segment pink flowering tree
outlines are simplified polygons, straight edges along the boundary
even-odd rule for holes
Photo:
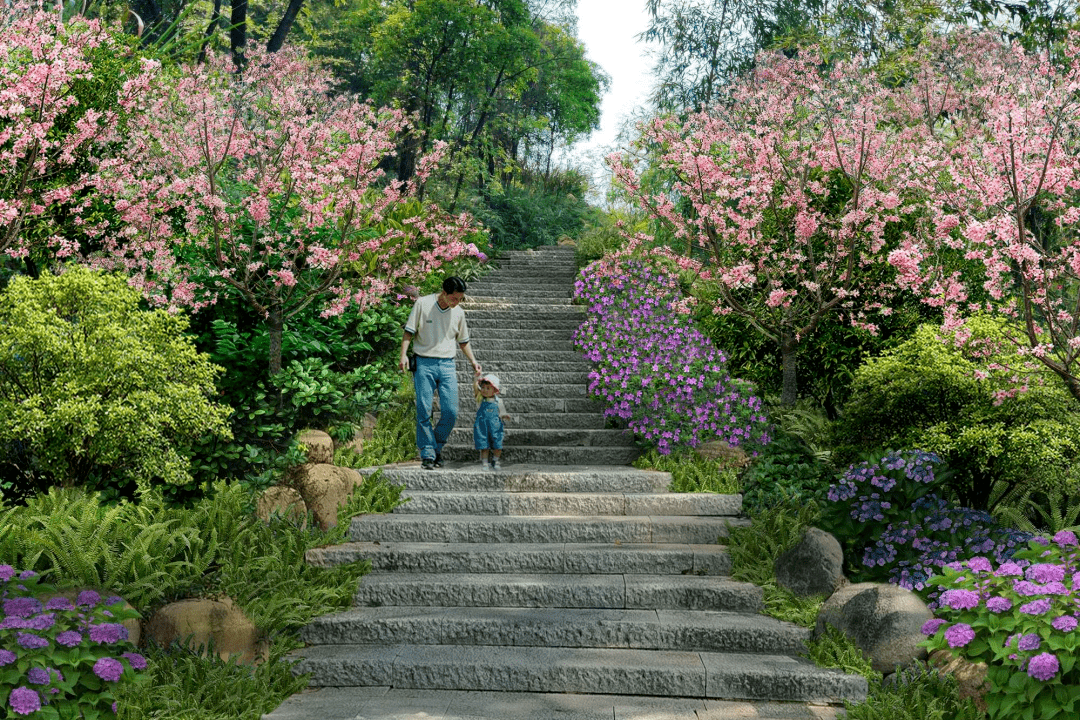
[[[921,150],[910,159],[929,207],[924,225],[889,256],[901,284],[944,310],[947,334],[961,344],[971,338],[964,322],[974,314],[991,314],[1004,321],[1008,352],[1019,351],[1022,361],[1012,365],[990,364],[1008,383],[1008,389],[997,391],[998,401],[1025,389],[1035,368],[1048,369],[1063,380],[1071,395],[1080,400],[1080,213],[1080,36],[1074,35],[1065,48],[1063,66],[984,36],[960,36],[939,39],[926,47],[918,59],[903,104],[909,118],[922,126],[925,136]],[[948,259],[963,259],[961,268]]]
[[[18,259],[47,253],[60,259],[79,253],[77,237],[58,232],[58,218],[78,216],[87,207],[93,193],[87,192],[92,168],[85,163],[100,143],[117,139],[116,129],[121,115],[131,105],[149,78],[136,70],[127,78],[120,75],[102,79],[94,66],[95,57],[128,55],[129,49],[98,21],[77,17],[65,25],[58,9],[45,9],[40,5],[21,2],[0,5],[0,252]],[[93,107],[80,100],[80,90],[87,90],[90,83],[116,82],[118,94],[110,93]]]
[[[401,112],[375,108],[351,96],[331,93],[331,75],[294,51],[252,52],[241,78],[226,57],[216,56],[201,66],[184,68],[176,80],[156,82],[133,121],[127,157],[102,164],[97,186],[113,200],[121,222],[103,231],[104,251],[93,260],[100,265],[124,268],[153,305],[198,310],[224,296],[238,297],[267,319],[270,341],[270,374],[281,370],[281,341],[284,322],[313,302],[324,303],[323,315],[336,315],[352,304],[363,308],[391,293],[400,279],[428,274],[449,260],[478,251],[466,239],[474,230],[466,216],[447,217],[434,206],[419,206],[415,199],[418,187],[438,160],[441,148],[420,163],[415,181],[405,184],[384,179],[382,164],[408,125]],[[413,210],[402,210],[411,199]]]
[[[856,61],[840,63],[824,71],[820,52],[811,47],[792,60],[777,54],[762,54],[754,72],[734,84],[724,100],[685,119],[660,118],[642,127],[642,144],[650,150],[654,168],[675,178],[669,193],[648,190],[631,159],[614,155],[609,158],[617,179],[646,211],[670,231],[678,243],[701,248],[709,258],[699,277],[713,286],[719,299],[714,312],[739,315],[779,348],[783,367],[782,404],[793,405],[797,396],[797,350],[828,314],[842,314],[856,324],[876,331],[870,317],[875,310],[887,313],[888,284],[882,281],[888,253],[895,240],[890,230],[904,225],[903,189],[910,184],[904,164],[912,132],[887,122],[887,91]]]

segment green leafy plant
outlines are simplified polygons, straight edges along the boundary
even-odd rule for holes
[[[394,404],[381,413],[373,430],[373,437],[364,441],[362,451],[358,452],[350,448],[340,448],[335,453],[335,464],[356,468],[389,464],[413,459],[417,454],[415,439],[415,405],[412,399],[412,389],[410,379],[403,379]]]
[[[824,632],[809,642],[807,649],[807,657],[820,667],[834,668],[847,673],[861,675],[871,682],[881,681],[881,674],[873,669],[870,659],[857,645],[842,632],[831,626],[826,626]]]
[[[94,590],[84,590],[72,600],[55,592],[55,587],[40,582],[40,576],[32,571],[16,572],[12,565],[0,565],[0,594],[4,599],[0,613],[0,697],[5,698],[5,716],[31,714],[44,720],[75,719],[95,720],[113,715],[117,708],[115,697],[117,684],[145,685],[148,677],[137,672],[146,669],[146,661],[128,641],[128,631],[121,621],[139,616],[135,610],[125,609],[124,599],[117,596],[103,598]]]
[[[999,392],[1010,384],[989,369],[996,364],[1017,366],[1021,360],[999,348],[1004,344],[1000,327],[995,321],[974,319],[972,339],[960,347],[941,341],[938,326],[922,325],[911,339],[883,355],[869,359],[857,370],[850,400],[845,406],[838,428],[839,452],[848,460],[881,447],[919,448],[938,454],[955,473],[949,482],[950,494],[961,506],[988,511],[1014,488],[1053,486],[1080,456],[1080,407],[1056,381],[1037,371],[1029,378],[1027,391],[1003,400]]]
[[[13,497],[24,497],[50,486],[86,485],[99,488],[111,498],[160,484],[183,486],[193,483],[188,459],[175,449],[178,442],[205,434],[218,438],[228,438],[228,408],[212,401],[215,379],[220,372],[184,333],[187,321],[164,311],[140,309],[141,295],[121,277],[70,266],[60,275],[42,274],[38,279],[15,278],[0,295],[0,418],[0,452],[19,445],[21,458],[31,461],[8,479]],[[11,456],[0,458],[0,465],[12,466]]]
[[[671,492],[684,493],[704,492],[726,494],[739,493],[738,470],[728,466],[723,461],[703,458],[691,449],[684,448],[668,455],[662,455],[655,448],[646,452],[633,461],[634,467],[668,472],[672,474]]]
[[[867,702],[856,704],[846,701],[845,710],[848,720],[981,720],[986,714],[977,708],[972,698],[961,698],[956,678],[950,674],[918,668],[899,673],[894,682],[887,684],[871,680]]]
[[[1018,498],[1007,500],[996,508],[995,515],[1003,524],[1031,533],[1042,532],[1052,534],[1062,530],[1075,529],[1080,525],[1080,498],[1073,489],[1076,485],[1070,481],[1066,487],[1050,487],[1039,490],[1028,488]]]
[[[1014,558],[996,566],[984,556],[947,566],[930,581],[942,589],[937,616],[924,625],[925,645],[932,651],[944,648],[973,662],[986,662],[992,690],[987,696],[988,714],[993,720],[1067,717],[1075,714],[1080,696],[1080,669],[1075,665],[1080,644],[1076,600],[1080,597],[1079,576],[1075,573],[1080,544],[1072,531],[1061,531],[1051,538],[1036,537],[1026,549],[1016,552]]]
[[[787,503],[823,502],[829,484],[835,481],[836,473],[832,466],[820,459],[803,441],[791,434],[780,429],[769,444],[755,448],[757,453],[742,478],[744,502],[744,507],[753,514],[770,507]]]

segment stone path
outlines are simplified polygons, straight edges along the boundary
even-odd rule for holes
[[[740,496],[668,493],[669,474],[630,468],[636,449],[620,431],[606,429],[598,406],[584,397],[587,369],[569,344],[582,310],[569,305],[573,258],[569,250],[552,248],[530,253],[510,253],[499,271],[469,289],[467,309],[479,360],[505,382],[507,410],[515,417],[504,447],[504,469],[498,473],[479,469],[471,437],[472,398],[463,396],[459,425],[443,454],[452,461],[442,470],[423,471],[415,462],[383,469],[390,482],[405,484],[409,502],[389,514],[353,518],[348,543],[309,552],[308,561],[323,566],[367,557],[374,568],[359,584],[353,609],[317,619],[303,630],[296,672],[311,673],[312,690],[291,698],[263,720],[466,720],[617,720],[824,719],[836,717],[838,703],[866,697],[866,680],[817,667],[798,656],[809,631],[760,615],[761,589],[729,578],[730,561],[721,542],[732,525],[742,524]],[[461,381],[472,382],[463,363]]]

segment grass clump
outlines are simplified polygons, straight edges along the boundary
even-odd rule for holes
[[[656,449],[649,450],[634,461],[634,467],[668,472],[672,474],[671,492],[682,493],[692,493],[699,492],[723,494],[735,494],[740,492],[737,469],[730,467],[720,460],[704,459],[691,449],[683,448],[664,456]]]
[[[416,435],[416,415],[414,397],[411,386],[403,385],[390,408],[380,413],[373,431],[373,437],[364,441],[362,448],[358,453],[354,448],[342,447],[336,450],[334,460],[336,465],[356,468],[378,466],[411,460],[417,458]]]

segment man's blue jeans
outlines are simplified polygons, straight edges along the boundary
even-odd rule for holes
[[[456,423],[458,407],[458,391],[457,374],[453,358],[431,358],[418,356],[414,382],[417,415],[416,434],[416,441],[422,459],[434,459],[437,454],[441,455],[442,449]],[[439,396],[440,414],[439,422],[433,429],[431,420],[434,395],[437,388]]]

